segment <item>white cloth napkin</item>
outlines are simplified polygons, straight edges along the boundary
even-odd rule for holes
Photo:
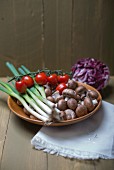
[[[71,125],[60,127],[42,127],[40,131],[35,135],[31,141],[31,143],[35,148],[39,150],[43,150],[45,152],[52,154],[60,155],[65,157],[81,159],[96,159],[100,158],[109,159],[114,159],[114,105],[106,102],[102,100],[102,105],[99,111],[97,111],[94,115],[87,119],[81,122]]]

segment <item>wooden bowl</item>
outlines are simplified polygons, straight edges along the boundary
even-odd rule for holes
[[[102,102],[102,98],[99,92],[94,88],[84,83],[82,83],[78,82],[78,85],[82,85],[86,87],[88,89],[96,91],[98,94],[98,104],[92,112],[88,113],[88,114],[81,117],[70,120],[66,120],[59,122],[54,123],[56,122],[54,122],[47,126],[62,126],[76,123],[84,120],[93,115],[100,107]],[[32,119],[27,115],[24,113],[23,108],[18,105],[17,104],[15,99],[10,96],[8,98],[8,105],[11,111],[16,114],[16,115],[22,119],[23,119],[31,123],[41,125],[45,125],[43,121],[36,119]]]

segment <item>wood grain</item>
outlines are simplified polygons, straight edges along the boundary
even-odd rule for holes
[[[72,159],[73,160],[65,158],[59,156],[59,157],[54,156],[50,155],[48,159],[48,169],[51,170],[55,169],[58,170],[65,170],[63,169],[70,170],[77,170],[75,169],[82,170],[95,170],[95,162],[97,161],[91,161],[93,160],[89,161],[86,160],[82,161],[84,160],[80,161],[82,160]],[[53,161],[54,163],[54,164],[52,163]]]
[[[31,125],[28,123],[19,119],[13,114],[11,114],[10,120],[8,128],[7,137],[5,142],[4,151],[2,159],[2,162],[1,169],[8,170],[14,169],[17,170],[32,170],[37,170],[39,166],[41,170],[46,170],[47,168],[47,161],[46,154],[42,152],[39,152],[33,149],[31,144],[30,141],[32,138],[37,132],[41,127],[37,125],[38,126]]]
[[[114,56],[114,45],[113,47],[114,41],[114,31],[112,31],[114,28],[114,9],[113,11],[114,1],[112,0],[106,1],[102,0],[98,0],[94,1],[88,0],[82,1],[84,0],[75,0],[73,6],[73,29],[72,40],[73,44],[72,45],[73,51],[72,64],[75,63],[78,59],[82,58],[91,57],[99,59],[108,65],[112,74],[114,74],[113,65],[114,59],[113,54]]]
[[[28,0],[29,1],[22,0],[18,1],[10,0],[5,1],[0,1],[0,76],[12,75],[5,66],[5,61],[10,61],[17,67],[23,64],[27,66],[31,70],[35,70],[46,67],[50,69],[58,69],[58,68],[69,71],[71,67],[78,59],[82,58],[91,57],[99,59],[108,65],[112,76],[114,73],[114,69],[113,65],[114,59],[114,12],[113,8],[114,4],[114,0],[98,0],[94,1],[88,0],[53,0],[32,0],[34,1]]]
[[[17,67],[23,64],[27,66],[32,70],[35,70],[39,68],[39,67],[42,68],[43,62],[43,56],[42,35],[42,25],[41,27],[42,19],[42,2],[41,0],[35,1],[37,0],[30,1],[32,0],[24,1],[23,0],[17,1],[12,0],[9,0],[5,1],[0,1],[0,33],[0,55],[1,53],[0,60],[0,66],[2,66],[2,68],[0,68],[0,75],[2,76],[7,74],[8,75],[13,75],[8,72],[8,70],[5,66],[5,61],[10,61]]]
[[[101,19],[100,21],[101,29],[100,50],[100,59],[104,61],[109,66],[110,70],[111,73],[114,74],[113,64],[114,62],[114,45],[113,47],[114,43],[114,30],[113,32],[114,28],[114,1],[112,0],[106,1],[102,0],[102,5],[101,3],[102,8]]]
[[[71,35],[72,29],[71,31],[72,17],[72,1],[66,0],[54,0],[56,1],[50,0],[44,0],[44,42],[44,57],[45,67],[52,69],[60,69],[69,70],[71,66]]]
[[[5,143],[5,141],[7,133],[8,124],[10,115],[10,111],[7,106],[7,101],[6,103],[7,99],[7,95],[2,93],[0,90],[0,164],[1,166],[1,162],[3,155],[3,151]],[[2,79],[3,81],[6,79]]]
[[[85,1],[81,0],[76,0],[74,1],[73,16],[73,35],[72,39],[73,43],[73,54],[72,63],[74,63],[77,59],[81,58],[90,57],[98,58],[99,57],[100,33],[100,26],[101,8],[101,1],[97,0],[96,1],[86,0]]]

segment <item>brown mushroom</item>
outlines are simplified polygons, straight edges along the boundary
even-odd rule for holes
[[[34,116],[30,114],[30,119],[32,119],[36,120],[37,118]]]
[[[93,110],[94,108],[94,106],[91,98],[87,97],[84,99],[84,104],[87,108],[89,112]]]
[[[57,104],[57,108],[62,111],[66,110],[67,108],[67,103],[64,99],[60,99],[62,100],[59,100]]]
[[[76,100],[79,101],[81,100],[81,97],[78,93],[76,96]]]
[[[86,95],[84,92],[83,94],[81,94],[80,98],[81,96],[81,100],[85,100],[83,99],[87,96]]]
[[[77,101],[73,98],[71,98],[67,100],[67,105],[69,109],[75,110],[77,106]]]
[[[56,104],[60,99],[63,99],[63,95],[61,95],[60,96],[59,91],[55,91],[52,95],[53,99],[54,98]]]
[[[76,116],[79,117],[86,115],[88,113],[87,108],[85,105],[79,105],[76,109],[75,113],[76,111]]]
[[[89,92],[87,93],[89,97],[91,97],[93,99],[97,99],[98,97],[98,93],[95,91],[93,90],[89,90],[91,91],[87,91]]]
[[[53,97],[52,96],[48,96],[47,99],[48,100],[54,103],[55,101]]]
[[[73,110],[69,109],[67,109],[66,111],[65,109],[66,118],[67,120],[74,119],[76,116],[75,112]]]
[[[70,89],[64,89],[62,93],[64,97],[75,98],[76,98],[76,92],[74,90]]]
[[[69,79],[68,84],[68,88],[75,90],[77,86],[78,86],[76,81],[72,79],[73,80]]]
[[[46,88],[45,91],[46,97],[53,95],[52,94],[52,92],[50,88]]]
[[[63,95],[60,95],[55,97],[55,102],[57,103],[59,100],[64,99]]]
[[[23,110],[25,114],[29,116],[31,113],[29,112],[28,111],[24,106]]]
[[[66,120],[66,113],[64,111],[60,111],[60,116],[61,120]]]
[[[22,103],[18,100],[17,99],[17,104],[20,106],[22,106]]]
[[[77,94],[82,94],[86,92],[87,91],[86,87],[85,87],[81,85],[79,86],[75,89],[75,90]]]

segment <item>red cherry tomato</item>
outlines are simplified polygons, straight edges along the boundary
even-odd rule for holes
[[[51,74],[48,78],[48,82],[52,85],[57,85],[58,81],[57,76],[56,74]]]
[[[61,83],[56,87],[56,91],[59,91],[60,94],[62,94],[62,91],[67,88],[67,85],[65,83]]]
[[[44,72],[40,72],[42,73],[37,74],[35,78],[36,83],[38,83],[40,85],[45,85],[47,82],[47,77],[45,73]]]
[[[69,79],[69,75],[67,74],[63,75],[64,76],[60,75],[58,77],[58,82],[61,83],[67,83]]]
[[[27,75],[25,76],[23,76],[22,79],[26,85],[26,86],[30,88],[31,87],[35,84],[34,83],[33,78]]]
[[[20,81],[16,81],[15,86],[18,92],[23,93],[25,93],[27,88],[27,87],[23,80],[18,80]]]

